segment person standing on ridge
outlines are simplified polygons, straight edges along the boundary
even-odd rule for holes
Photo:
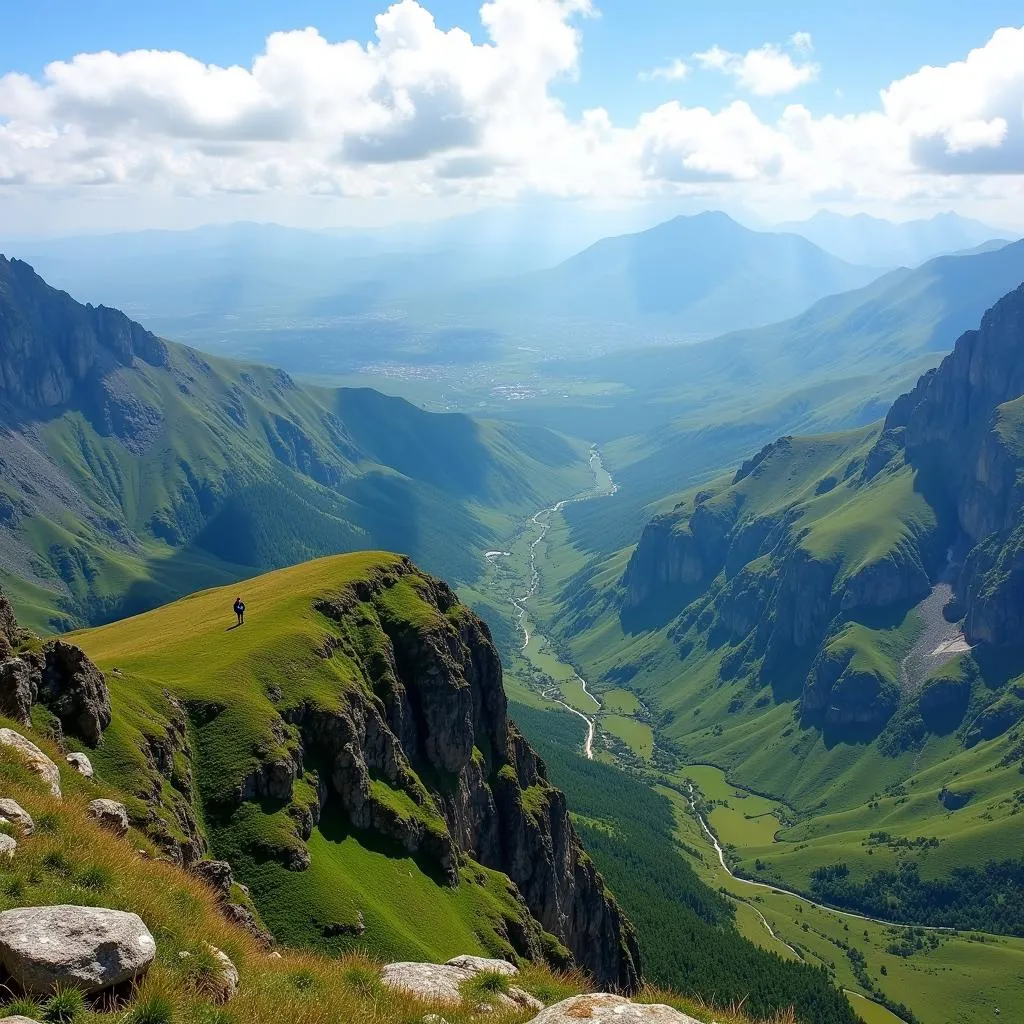
[[[234,601],[233,609],[237,617],[237,625],[240,626],[244,623],[244,619],[245,605],[240,596]]]

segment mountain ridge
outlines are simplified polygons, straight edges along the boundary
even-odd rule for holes
[[[458,414],[433,414],[366,389],[330,389],[299,385],[281,370],[224,361],[158,338],[117,311],[83,305],[47,286],[26,264],[3,260],[0,267],[0,422],[6,440],[0,475],[0,566],[36,624],[90,621],[150,606],[203,585],[354,546],[399,547],[459,580],[480,571],[472,549],[487,549],[494,526],[492,509],[510,516],[582,487],[588,475],[581,447],[545,430],[475,421]]]

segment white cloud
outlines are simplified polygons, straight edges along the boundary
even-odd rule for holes
[[[721,72],[735,78],[739,87],[758,96],[775,96],[790,92],[817,79],[821,68],[813,62],[797,63],[793,57],[773,44],[767,43],[759,48],[750,50],[743,54],[727,51],[716,45],[705,51],[693,54],[693,58],[704,68]],[[803,33],[797,35],[805,36],[809,46],[810,37]]]
[[[924,169],[941,173],[1024,174],[1024,29],[1004,28],[997,31],[985,46],[971,51],[965,59],[942,67],[923,66],[919,71],[891,84],[881,95],[887,115],[908,133],[915,161]]]
[[[719,107],[665,103],[629,121],[616,121],[600,106],[570,117],[556,87],[579,76],[583,18],[596,13],[589,0],[486,0],[480,9],[481,40],[458,28],[443,31],[417,0],[399,0],[378,16],[372,41],[330,41],[313,28],[272,34],[249,66],[219,67],[178,52],[87,53],[48,65],[38,79],[15,73],[0,76],[0,203],[37,209],[39,194],[98,204],[100,196],[127,196],[140,207],[145,196],[265,196],[268,210],[281,197],[341,196],[401,204],[428,196],[478,200],[534,194],[628,198],[663,192],[694,192],[772,208],[825,195],[863,203],[943,203],[965,196],[986,203],[1021,203],[1024,168],[1024,29],[1004,29],[955,64],[922,68],[882,90],[878,108],[839,117],[792,104],[773,120],[739,99]],[[791,36],[789,53],[771,45],[739,55],[714,47],[697,56],[701,66],[723,71],[754,96],[780,96],[817,76],[808,32]],[[683,60],[643,73],[649,78],[678,81],[687,75]]]
[[[689,73],[690,69],[688,65],[677,57],[665,65],[656,67],[645,71],[641,71],[638,75],[639,80],[644,81],[664,80],[669,81],[679,81],[685,78]]]
[[[813,51],[813,41],[811,33],[804,31],[797,31],[791,36],[789,41],[794,50],[799,52],[808,53]]]

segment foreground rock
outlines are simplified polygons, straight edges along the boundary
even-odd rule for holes
[[[0,859],[12,859],[17,849],[17,841],[9,835],[0,832]]]
[[[155,957],[155,942],[145,924],[136,914],[106,909],[59,905],[50,907],[22,908],[0,913],[0,962],[16,983],[27,992],[46,995],[60,988],[73,987],[87,994],[141,978]]]
[[[215,962],[215,971],[212,976],[204,980],[204,989],[214,1002],[223,1004],[231,999],[235,994],[239,986],[239,975],[236,967],[226,953],[214,946],[208,945],[208,949]]]
[[[479,974],[495,974],[512,978],[519,970],[509,962],[465,955],[455,958],[444,965],[408,962],[390,964],[382,971],[382,981],[387,987],[413,995],[424,1001],[446,1003],[455,1006],[464,1004],[463,987]],[[506,1009],[541,1010],[544,1004],[521,988],[510,986],[506,992],[474,993],[475,1001]]]
[[[0,728],[0,745],[12,748],[32,771],[46,782],[52,795],[61,798],[60,773],[56,764],[34,744],[16,731],[6,728]]]
[[[103,827],[121,837],[127,836],[129,823],[126,807],[121,803],[107,799],[97,799],[90,802],[87,813],[94,820]]]
[[[74,752],[67,755],[66,759],[69,765],[76,770],[79,774],[88,779],[94,779],[94,770],[90,760],[86,754],[79,752]]]
[[[606,1022],[617,1024],[701,1024],[693,1018],[665,1005],[652,1005],[636,1004],[618,996],[601,993],[577,996],[556,1004],[542,1011],[530,1024],[578,1024],[582,1021]]]
[[[24,835],[32,835],[35,830],[35,823],[31,816],[12,798],[0,798],[0,821],[16,825]]]

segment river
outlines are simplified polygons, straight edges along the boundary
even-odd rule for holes
[[[521,650],[527,655],[531,643],[544,640],[539,634],[532,634],[528,603],[539,591],[541,579],[538,563],[538,552],[552,526],[557,514],[570,504],[614,495],[619,488],[604,466],[598,446],[594,444],[589,450],[589,464],[594,477],[594,487],[585,493],[561,500],[536,512],[529,521],[530,528],[537,531],[529,546],[528,586],[523,593],[511,595],[510,600],[516,612],[518,626],[522,636]],[[594,760],[594,744],[597,726],[596,719],[575,708],[562,699],[560,688],[556,684],[542,691],[545,698],[560,705],[587,724],[587,733],[583,749],[587,759]],[[563,663],[598,710],[602,708],[601,700],[591,692],[585,679],[580,676],[573,666]],[[508,552],[490,551],[485,554],[488,559],[508,556]],[[555,645],[547,644],[553,651]]]

